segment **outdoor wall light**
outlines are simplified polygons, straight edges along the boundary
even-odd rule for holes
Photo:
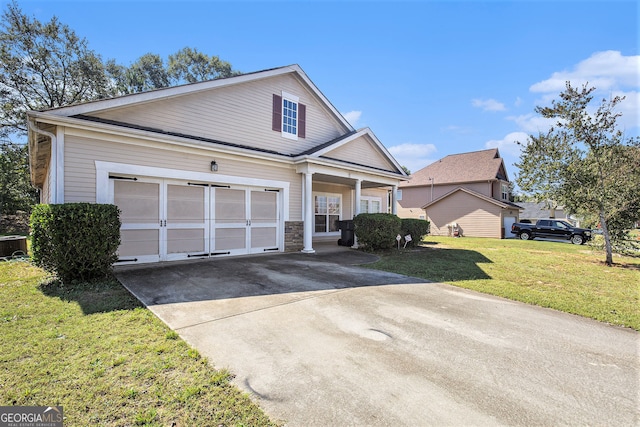
[[[218,170],[218,165],[214,159],[213,161],[211,161],[210,167],[212,172],[217,172]]]

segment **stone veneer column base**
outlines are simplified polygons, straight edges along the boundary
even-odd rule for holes
[[[285,240],[284,245],[284,252],[290,252],[301,251],[304,247],[304,221],[286,221],[284,225],[284,236]]]

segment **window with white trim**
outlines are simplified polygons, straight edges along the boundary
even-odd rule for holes
[[[338,232],[339,228],[337,222],[341,217],[341,196],[337,194],[314,193],[314,231],[318,233]]]
[[[298,106],[297,102],[291,100],[283,97],[282,120],[283,118],[282,128],[283,136],[289,135],[298,137],[297,136]]]
[[[361,196],[360,203],[360,213],[380,213],[381,211],[382,199],[379,197]]]
[[[306,138],[306,106],[300,102],[298,97],[289,93],[282,91],[281,95],[273,94],[272,130],[280,132],[282,137],[295,140],[299,138]]]
[[[506,184],[501,184],[501,194],[502,200],[508,200],[509,198],[509,186]]]

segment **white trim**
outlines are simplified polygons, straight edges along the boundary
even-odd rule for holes
[[[281,136],[284,138],[293,140],[298,141],[299,117],[299,97],[284,91],[281,91],[281,119],[282,123],[280,124],[281,128]],[[285,100],[296,104],[295,133],[296,134],[284,131],[285,127],[284,120],[286,116],[285,115]]]
[[[336,215],[334,214],[330,214],[328,210],[328,199],[327,202],[327,213],[323,214],[317,213],[315,207],[315,199],[319,196],[328,198],[330,197],[339,198],[339,220],[343,220],[343,199],[342,194],[338,193],[332,193],[320,191],[312,191],[313,217],[312,219],[313,223],[312,228],[314,237],[327,236],[336,236],[340,234],[340,231],[335,231],[315,232],[315,215],[324,215],[326,218],[330,215]]]
[[[369,127],[359,130],[355,133],[335,143],[313,153],[314,156],[321,156],[363,136],[369,136],[377,147],[382,153],[397,169],[403,176],[407,176],[403,169],[395,159],[378,139]]]
[[[281,189],[283,192],[283,198],[282,221],[289,221],[289,202],[290,182],[273,180],[251,178],[189,171],[127,164],[101,161],[95,161],[96,173],[96,203],[110,203],[113,198],[113,194],[109,194],[109,173],[116,173],[166,179],[189,180],[205,183],[212,183]]]
[[[312,188],[312,181],[313,173],[304,173],[304,201],[305,205],[304,214],[304,221],[303,246],[302,253],[315,253],[313,246],[312,239],[314,227],[313,207]]]
[[[382,198],[378,196],[361,196],[360,199],[360,204],[364,201],[368,202],[367,203],[367,211],[366,213],[381,213],[382,211]],[[379,208],[378,212],[371,212],[370,206],[373,201],[375,201],[379,202]],[[365,212],[360,211],[360,213],[364,213]]]
[[[281,94],[283,99],[285,99],[285,98],[296,103],[299,103],[299,97],[297,96],[284,91],[282,91]]]

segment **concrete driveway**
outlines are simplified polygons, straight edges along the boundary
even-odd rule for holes
[[[272,418],[292,426],[401,425],[639,425],[639,384],[638,333],[575,316],[413,278],[371,270],[353,265],[371,261],[371,255],[332,246],[330,251],[314,254],[277,254],[117,268],[117,278],[151,310],[219,368],[229,368],[238,386],[251,394]]]

